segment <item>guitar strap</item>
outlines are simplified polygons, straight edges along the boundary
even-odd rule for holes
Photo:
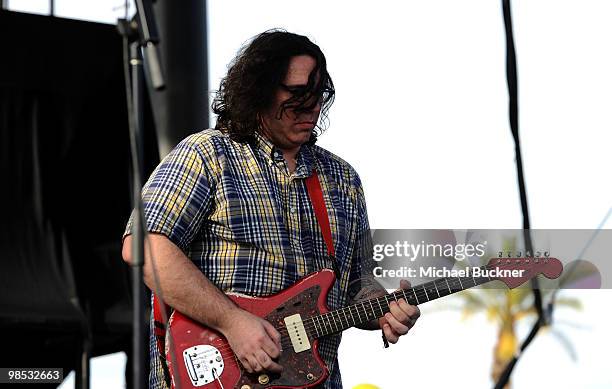
[[[328,214],[326,208],[320,183],[316,170],[313,169],[312,175],[305,180],[309,196],[314,208],[316,217],[322,232],[327,248],[329,258],[331,261],[337,280],[340,280],[340,273],[334,253],[334,248]],[[389,345],[383,331],[382,338],[384,347],[388,349]]]
[[[318,174],[314,168],[310,177],[307,177],[305,181],[309,197],[314,209],[317,221],[321,229],[324,240],[327,247],[327,253],[338,281],[340,278],[340,274],[336,259],[335,254],[329,219]]]
[[[326,207],[320,182],[317,172],[313,168],[312,175],[305,179],[308,194],[314,209],[316,218],[321,230],[327,249],[327,253],[332,265],[337,279],[340,280],[340,274],[335,257],[335,253],[329,218]],[[153,293],[153,298],[154,334],[158,350],[164,369],[164,373],[166,373],[165,350],[166,323],[163,317],[159,298]],[[165,311],[169,314],[171,308],[165,304]]]
[[[167,385],[170,385],[170,376],[166,362],[165,351],[166,323],[164,319],[160,305],[162,302],[158,299],[157,295],[153,292],[153,321],[154,327],[153,329],[157,348],[165,380]],[[171,311],[171,307],[164,303],[164,310],[169,318]]]

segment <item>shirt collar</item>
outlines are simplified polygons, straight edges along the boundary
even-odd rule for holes
[[[256,148],[261,152],[266,159],[267,162],[274,163],[284,163],[284,158],[281,150],[277,147],[268,139],[257,131],[254,133],[255,144]],[[298,178],[304,178],[309,176],[312,174],[312,170],[314,166],[314,157],[310,145],[305,144],[301,146],[297,156],[295,176]]]
[[[256,148],[261,152],[268,161],[278,162],[283,160],[282,152],[279,149],[275,147],[271,141],[257,131],[256,131],[254,135],[255,143]]]

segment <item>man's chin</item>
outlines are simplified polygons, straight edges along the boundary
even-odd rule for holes
[[[293,139],[293,143],[297,145],[302,145],[306,143],[310,140],[312,132],[310,131],[306,131],[308,132],[301,133]]]

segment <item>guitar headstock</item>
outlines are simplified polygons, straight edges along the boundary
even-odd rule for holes
[[[561,274],[563,269],[563,265],[558,259],[549,257],[522,257],[518,258],[492,258],[488,263],[486,267],[492,270],[499,268],[501,276],[490,278],[499,280],[503,282],[511,289],[519,286],[540,274],[550,279],[557,279]]]

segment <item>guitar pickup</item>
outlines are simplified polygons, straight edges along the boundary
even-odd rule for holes
[[[310,350],[311,346],[300,314],[296,314],[289,316],[285,317],[284,320],[295,354],[303,351]]]

